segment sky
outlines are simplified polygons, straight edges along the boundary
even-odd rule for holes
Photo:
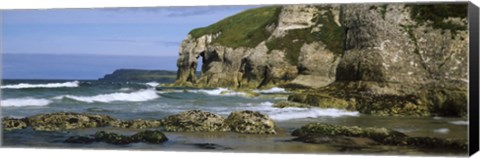
[[[176,59],[181,41],[186,37],[189,31],[195,28],[207,26],[227,17],[256,6],[204,6],[200,7],[166,7],[132,8],[76,9],[21,10],[1,10],[2,26],[1,42],[3,47],[2,54],[2,79],[96,79],[119,68],[156,69],[176,70]]]

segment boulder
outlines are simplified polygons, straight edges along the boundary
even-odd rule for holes
[[[4,130],[11,130],[18,129],[22,129],[27,127],[27,123],[25,119],[19,119],[7,117],[6,117],[2,119],[2,126]]]
[[[312,123],[305,125],[300,128],[293,131],[292,135],[298,137],[293,140],[309,143],[329,144],[345,146],[360,145],[364,146],[367,145],[395,145],[410,146],[433,149],[451,150],[462,151],[467,151],[468,145],[464,142],[457,140],[440,138],[430,137],[410,137],[400,132],[384,128],[376,128],[370,127],[366,128],[362,128],[355,126],[344,126],[321,123]],[[360,141],[359,139],[365,139]]]
[[[267,115],[252,111],[247,110],[245,111],[236,111],[231,113],[225,121],[225,123],[230,129],[232,131],[240,133],[251,134],[276,134],[275,128],[276,126],[273,120]]]
[[[168,140],[168,139],[161,131],[153,130],[155,131],[150,130],[146,130],[146,131],[139,132],[135,134],[132,136],[130,137],[135,141],[137,141],[150,143],[159,144],[164,142]]]
[[[339,136],[354,137],[359,137],[368,138],[381,143],[388,144],[405,144],[404,140],[407,136],[403,133],[391,130],[384,128],[362,128],[355,126],[350,127],[346,126],[335,125],[323,123],[310,123],[296,130],[291,134],[294,136],[298,136],[297,140],[308,142],[316,142],[309,139],[317,137],[335,137]]]
[[[208,112],[197,110],[193,110],[184,112],[175,115],[169,116],[163,120],[164,124],[165,131],[176,132],[203,132],[224,131],[228,131],[224,122],[224,118],[222,116]]]
[[[160,120],[149,120],[135,119],[137,120],[119,121],[112,124],[113,127],[128,128],[142,129],[149,128],[157,128],[161,126],[162,125],[162,121]]]
[[[130,136],[126,136],[115,133],[102,131],[96,132],[94,135],[90,136],[73,136],[64,141],[65,143],[86,144],[92,143],[95,142],[105,142],[111,144],[120,145],[124,145],[126,144],[142,142],[158,144],[162,143],[168,140],[166,136],[160,131],[154,130],[155,131],[149,130],[145,130],[147,131],[142,131]]]
[[[64,143],[81,144],[89,144],[94,142],[97,140],[94,137],[90,136],[73,136],[69,137],[66,141],[65,139]]]
[[[29,124],[34,130],[41,131],[54,131],[74,129],[81,128],[86,128],[99,127],[108,126],[117,120],[107,115],[93,114],[80,113],[62,112],[56,112],[58,113],[45,114],[41,114],[33,116],[27,118]]]

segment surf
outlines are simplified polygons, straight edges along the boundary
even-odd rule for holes
[[[53,102],[47,99],[40,99],[28,97],[25,98],[13,98],[9,99],[1,100],[1,106],[8,107],[16,107],[33,106],[46,106]]]
[[[1,86],[1,89],[20,89],[37,88],[71,88],[78,87],[79,85],[79,81],[69,81],[71,82],[57,83],[37,84],[23,83],[22,83],[11,85],[7,85]]]
[[[102,94],[91,96],[83,96],[69,95],[65,95],[54,97],[54,99],[69,99],[81,102],[90,103],[100,102],[101,103],[107,103],[119,101],[120,102],[140,102],[147,101],[159,98],[159,95],[157,95],[156,91],[152,89],[145,89],[137,91],[136,91],[129,93],[122,92],[118,92],[106,94]]]

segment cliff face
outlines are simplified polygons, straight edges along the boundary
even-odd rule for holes
[[[193,85],[199,87],[223,87],[250,88],[265,87],[290,83],[295,83],[315,87],[323,86],[334,81],[336,68],[340,58],[338,54],[328,49],[325,43],[315,37],[322,33],[322,25],[329,23],[329,27],[326,34],[333,28],[340,29],[339,14],[339,6],[314,6],[297,5],[293,6],[275,7],[268,8],[273,14],[260,20],[265,23],[259,26],[260,31],[255,32],[255,34],[264,34],[262,39],[255,43],[232,46],[228,44],[223,44],[218,40],[224,36],[234,36],[221,31],[230,29],[228,25],[222,26],[217,31],[210,32],[195,38],[190,34],[182,43],[177,64],[179,66],[177,84],[184,85]],[[203,64],[201,68],[202,75],[198,80],[193,73],[197,67],[198,60],[202,60]],[[241,23],[249,23],[248,19],[240,18],[249,12],[227,18],[227,20],[241,20]],[[253,41],[257,39],[252,34],[241,40]],[[248,34],[240,30],[241,34]],[[342,41],[335,39],[340,43]]]
[[[422,115],[433,113],[443,113],[447,110],[453,111],[454,115],[463,115],[466,111],[466,99],[468,79],[467,63],[468,42],[466,2],[455,4],[432,4],[426,5],[404,4],[387,4],[303,5],[272,7],[250,10],[228,18],[210,26],[192,31],[182,43],[177,64],[179,69],[176,84],[200,87],[217,87],[254,88],[274,86],[299,87],[310,87],[316,90],[291,96],[290,100],[320,106],[322,101],[339,99],[333,103],[341,103],[341,107],[371,113],[376,110],[388,114],[397,113],[390,107],[399,105],[397,111],[417,111]],[[198,60],[203,60],[200,79],[194,75]],[[254,26],[235,26],[244,23],[254,23],[259,24]],[[401,100],[393,103],[389,97],[402,97],[395,100]],[[382,107],[372,107],[372,102],[382,104]],[[367,100],[362,96],[371,96]],[[337,93],[342,90],[348,93]],[[407,99],[411,94],[415,97]],[[260,17],[252,15],[265,15]],[[385,108],[387,104],[393,104]],[[237,34],[231,32],[235,30]]]

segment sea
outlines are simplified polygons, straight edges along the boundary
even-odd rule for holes
[[[282,88],[261,89],[253,90],[261,95],[252,96],[226,88],[200,89],[177,87],[161,87],[162,83],[152,82],[117,82],[90,80],[2,80],[1,93],[1,113],[2,117],[22,118],[39,114],[44,114],[56,112],[70,112],[104,114],[123,120],[144,119],[160,119],[189,110],[200,110],[214,113],[227,117],[232,111],[251,110],[266,114],[276,122],[278,135],[253,135],[225,132],[164,132],[170,141],[162,144],[135,143],[126,145],[112,145],[101,142],[89,144],[70,144],[62,142],[70,136],[92,134],[100,130],[113,131],[125,134],[134,134],[138,129],[120,129],[108,127],[51,132],[34,131],[30,128],[8,131],[2,131],[2,145],[9,147],[36,148],[71,148],[104,149],[153,150],[180,151],[206,151],[219,150],[229,152],[305,153],[343,153],[350,154],[360,153],[430,155],[458,155],[459,153],[446,153],[441,150],[429,150],[407,147],[380,146],[371,148],[351,149],[334,146],[327,144],[309,144],[292,140],[296,137],[289,135],[292,131],[308,123],[319,122],[350,126],[369,127],[384,127],[399,131],[411,136],[425,136],[468,140],[468,123],[466,118],[430,117],[408,117],[374,116],[339,109],[309,108],[277,108],[272,106],[277,102],[286,101],[290,92]]]

